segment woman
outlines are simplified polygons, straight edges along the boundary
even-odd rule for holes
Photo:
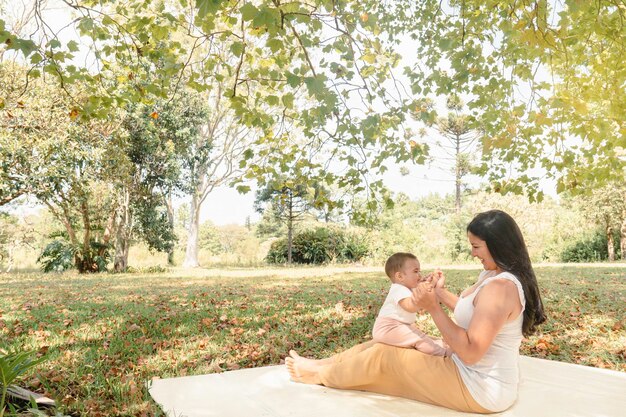
[[[466,412],[490,413],[502,411],[511,406],[517,397],[519,348],[522,338],[533,333],[537,325],[546,320],[536,279],[522,235],[515,221],[507,214],[497,209],[476,215],[467,228],[468,239],[472,247],[472,256],[480,259],[484,267],[476,283],[458,297],[446,290],[444,278],[431,283],[421,283],[413,292],[415,303],[421,308],[429,312],[446,342],[454,352],[450,358],[430,356],[413,349],[406,349],[370,342],[358,345],[333,357],[321,360],[306,359],[291,351],[286,363],[292,379],[298,382],[324,385],[328,387],[369,391],[408,398]],[[446,314],[440,303],[454,310],[456,323]]]

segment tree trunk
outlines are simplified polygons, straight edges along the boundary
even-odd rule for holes
[[[130,243],[131,227],[130,198],[130,194],[128,190],[124,190],[120,203],[117,209],[117,222],[115,246],[114,269],[117,272],[124,272],[128,267],[128,256]]]
[[[111,248],[110,242],[112,237],[116,230],[115,225],[116,220],[117,216],[117,210],[115,207],[111,212],[107,221],[104,231],[102,239],[102,246],[98,250],[98,256],[108,259],[110,254],[108,253]]]
[[[291,265],[292,263],[293,238],[293,201],[291,194],[289,200],[289,205],[288,210],[289,208],[288,225],[288,264]]]
[[[190,206],[190,216],[189,223],[187,244],[185,258],[183,265],[185,267],[190,267],[194,268],[200,266],[198,260],[198,250],[199,228],[200,201],[196,191],[193,196]]]
[[[167,211],[168,221],[170,226],[173,231],[174,229],[174,210],[172,200],[171,193],[168,193],[167,197],[164,198]],[[167,252],[167,262],[169,266],[174,266],[174,245]]]
[[[115,253],[114,268],[115,272],[124,272],[128,267],[129,241],[125,234],[122,230],[118,230],[118,235],[116,241]]]
[[[292,264],[293,239],[293,219],[289,217],[288,222],[288,257],[287,262],[288,264]]]
[[[460,158],[460,145],[461,139],[459,135],[456,135],[456,156],[455,179],[455,204],[456,214],[459,215],[461,211],[461,164],[462,162]]]
[[[622,260],[626,260],[626,208],[623,212],[622,216],[622,220],[620,234],[620,246],[621,258]]]
[[[612,230],[612,226],[608,225],[606,228],[607,241],[608,259],[610,261],[614,261],[615,259],[615,255],[614,257],[615,252],[613,235]]]
[[[8,256],[7,267],[5,271],[7,273],[11,272],[12,268],[13,268],[14,256],[14,247],[12,246],[10,246],[8,250]]]
[[[86,198],[85,196],[81,202],[81,212],[83,223],[83,241],[81,251],[76,251],[75,262],[79,273],[88,273],[99,272],[99,268],[94,258],[94,253],[91,246],[91,222],[89,214],[89,209]]]

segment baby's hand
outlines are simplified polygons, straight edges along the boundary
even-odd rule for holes
[[[445,276],[444,274],[441,270],[437,269],[431,274],[432,278],[431,282],[434,288],[436,289],[440,289],[445,288]]]

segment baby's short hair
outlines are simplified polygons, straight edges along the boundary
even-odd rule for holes
[[[393,281],[395,273],[401,270],[405,263],[408,259],[412,259],[417,260],[416,256],[410,253],[399,252],[390,256],[387,260],[385,264],[385,271],[388,277]]]

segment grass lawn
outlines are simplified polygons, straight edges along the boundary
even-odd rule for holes
[[[163,415],[150,399],[144,384],[153,378],[203,374],[279,363],[291,347],[313,357],[324,357],[368,339],[374,319],[387,291],[388,283],[382,272],[339,272],[322,268],[288,269],[288,276],[269,273],[263,277],[256,271],[206,276],[200,271],[153,274],[104,274],[80,276],[75,274],[0,274],[0,349],[36,349],[49,359],[20,382],[22,386],[56,399],[65,414],[98,416]],[[541,267],[536,269],[549,319],[539,333],[523,343],[522,354],[626,372],[626,267],[616,267]],[[449,288],[458,291],[474,282],[479,270],[446,270]],[[437,333],[431,320],[424,316],[420,321],[426,332]]]

